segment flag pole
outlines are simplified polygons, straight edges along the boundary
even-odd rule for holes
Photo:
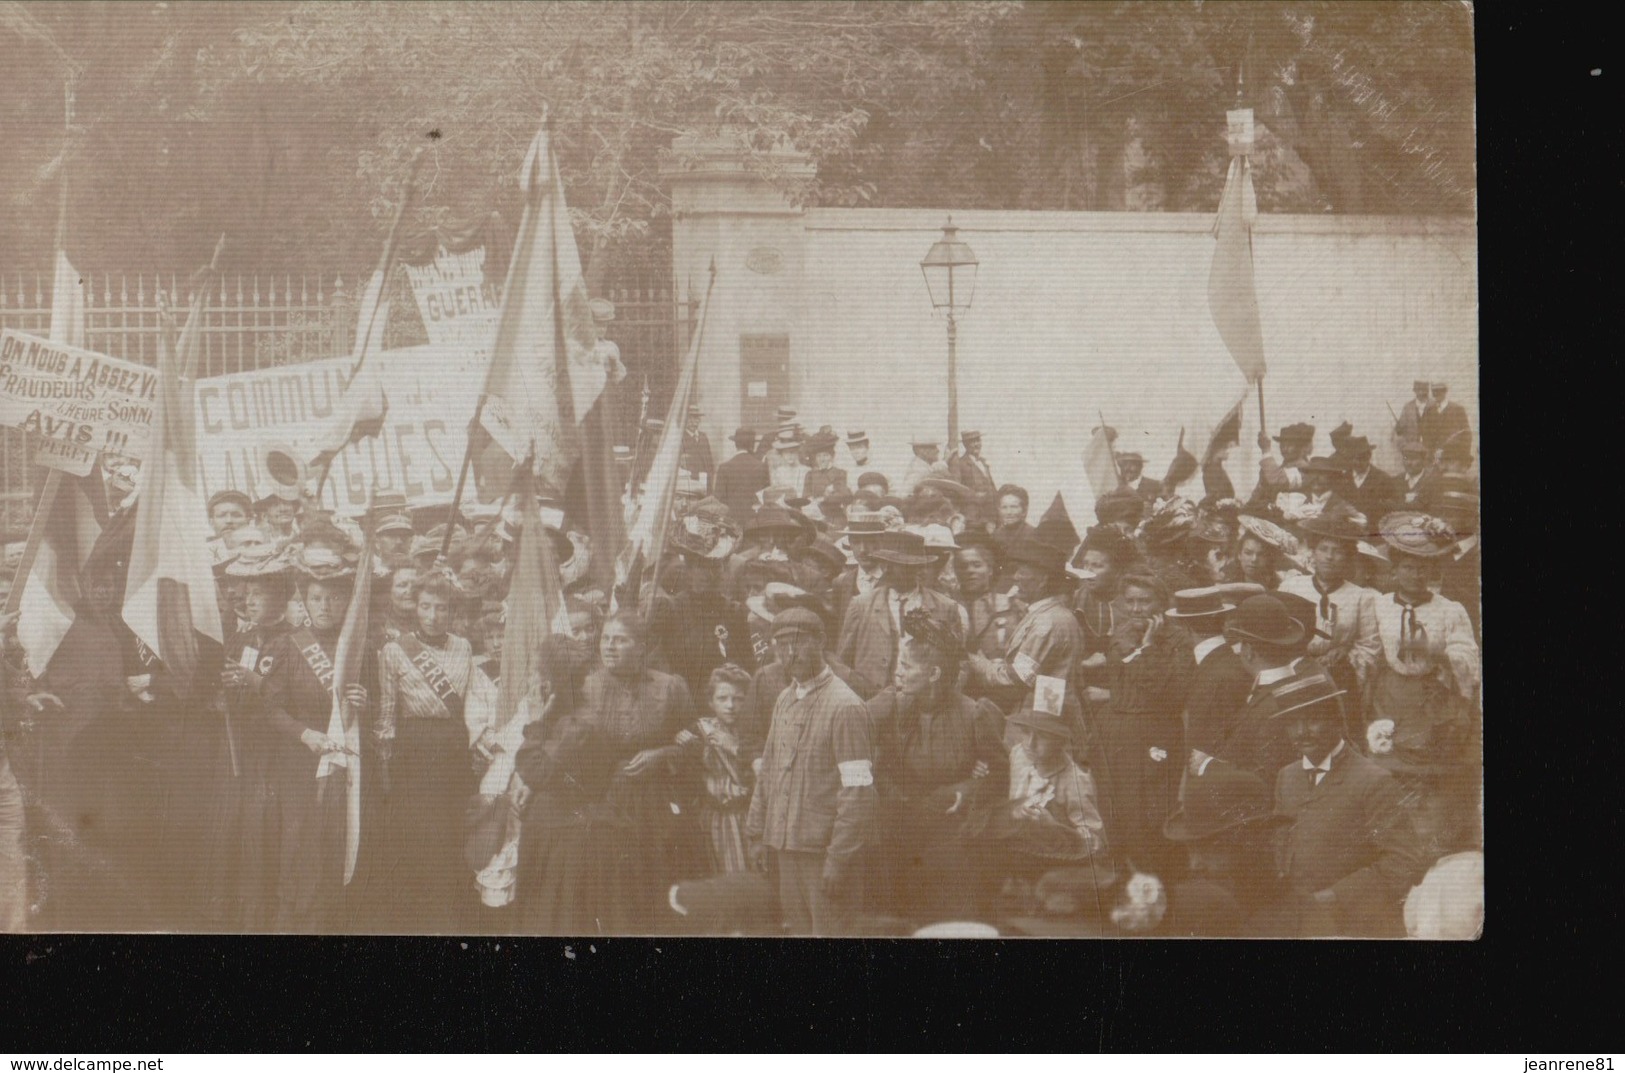
[[[1263,379],[1261,375],[1255,382],[1260,422],[1260,431],[1267,433],[1268,426],[1266,418],[1264,395],[1262,387]]]
[[[377,269],[381,280],[379,298],[367,312],[368,320],[361,338],[361,345],[351,372],[351,381],[360,373],[370,348],[379,310],[383,304],[382,287],[386,285],[395,260],[400,226],[409,207],[415,187],[415,180],[423,159],[423,150],[421,146],[414,150],[409,165],[404,193],[395,213]],[[324,462],[316,487],[315,498],[319,503],[337,453]]]
[[[32,568],[44,535],[45,526],[53,511],[62,480],[62,471],[51,467],[46,474],[32,520],[23,555],[16,569],[14,583],[5,603],[4,614],[11,615],[18,613]],[[59,257],[65,249],[69,199],[69,176],[68,159],[75,111],[77,70],[70,63],[69,73],[64,81],[64,142],[59,189],[59,213],[55,235],[55,246]],[[93,476],[100,480],[100,474],[93,469]],[[58,299],[53,293],[53,306]],[[99,457],[94,466],[99,468]]]
[[[473,449],[487,395],[482,392],[478,399],[468,427],[464,454],[447,523],[447,527],[436,560],[437,564],[445,562],[448,556],[460,505],[465,490],[467,478],[471,467]]]

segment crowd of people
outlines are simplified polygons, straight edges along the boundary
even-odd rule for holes
[[[874,471],[863,431],[806,428],[785,408],[771,429],[739,429],[719,463],[691,411],[674,514],[651,592],[605,592],[589,566],[601,550],[562,511],[543,509],[570,625],[542,643],[518,716],[498,726],[506,603],[522,530],[513,505],[457,511],[381,499],[362,520],[330,516],[294,481],[259,499],[224,490],[207,503],[226,651],[191,681],[178,681],[121,622],[125,561],[115,546],[85,563],[76,618],[42,676],[27,675],[11,618],[5,620],[5,780],[0,780],[0,925],[17,929],[566,934],[931,934],[931,928],[1038,935],[1472,936],[1482,911],[1481,815],[1478,498],[1466,417],[1440,384],[1422,383],[1395,428],[1405,472],[1375,469],[1371,441],[1342,425],[1323,456],[1307,423],[1262,436],[1258,479],[1248,498],[1188,498],[1145,475],[1146,459],[1118,454],[1119,481],[1081,531],[1059,501],[1040,513],[1021,487],[999,483],[975,430],[954,445],[918,437],[905,473]],[[333,685],[338,639],[360,580],[369,580],[369,628],[355,684]],[[362,735],[332,733],[335,688]],[[622,455],[629,500],[643,475],[633,450]],[[366,773],[356,807],[344,775],[353,761]]]

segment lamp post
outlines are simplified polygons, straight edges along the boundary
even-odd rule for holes
[[[943,237],[934,243],[920,264],[934,309],[945,311],[947,320],[948,362],[948,439],[945,455],[956,449],[959,436],[956,361],[957,328],[956,314],[970,307],[974,291],[978,262],[970,247],[957,238],[957,229],[949,216],[943,228]]]

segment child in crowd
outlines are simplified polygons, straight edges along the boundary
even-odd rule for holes
[[[712,671],[706,692],[710,714],[677,734],[676,743],[700,753],[704,790],[700,808],[701,826],[706,835],[713,872],[718,874],[748,871],[749,865],[742,825],[754,782],[750,766],[741,760],[736,724],[751,683],[751,675],[737,664],[729,662]]]

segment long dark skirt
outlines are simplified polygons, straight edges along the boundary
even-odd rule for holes
[[[389,788],[374,886],[387,895],[386,918],[379,923],[393,932],[447,934],[465,930],[476,898],[473,869],[465,862],[463,848],[463,815],[477,783],[470,765],[466,732],[460,720],[407,718],[400,720],[389,772]]]
[[[1184,758],[1182,739],[1175,720],[1146,712],[1127,712],[1108,704],[1100,710],[1095,721],[1096,745],[1094,771],[1099,780],[1100,798],[1108,845],[1119,862],[1132,863],[1138,870],[1157,872],[1182,863],[1183,855],[1162,834],[1162,825],[1174,807]],[[1160,760],[1152,758],[1153,746],[1167,754]]]
[[[273,931],[297,933],[331,933],[345,926],[343,872],[347,799],[346,776],[341,768],[319,781],[315,776],[319,761],[305,746],[281,744],[274,760],[276,825],[278,844],[278,868]]]

